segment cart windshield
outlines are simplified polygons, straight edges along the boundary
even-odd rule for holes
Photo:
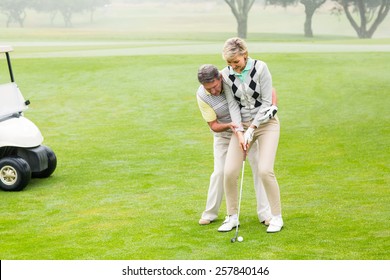
[[[20,113],[28,109],[28,107],[25,103],[25,101],[16,83],[9,83],[0,85],[0,120],[8,117],[14,114]]]

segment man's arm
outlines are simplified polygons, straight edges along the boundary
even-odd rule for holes
[[[215,132],[221,132],[226,131],[230,129],[234,132],[237,127],[233,122],[229,123],[220,123],[216,120],[212,121],[207,123],[212,131],[213,130]]]
[[[208,124],[211,130],[215,132],[222,132],[231,129],[233,132],[237,126],[233,123],[219,123],[217,120],[217,116],[214,110],[205,102],[198,96],[197,97],[197,102],[203,118]]]
[[[276,89],[274,88],[272,88],[272,105],[278,106],[277,105],[277,96]]]

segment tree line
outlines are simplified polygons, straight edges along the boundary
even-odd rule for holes
[[[331,12],[339,14],[345,14],[348,20],[356,32],[359,38],[371,38],[379,26],[389,13],[390,5],[390,0],[265,0],[265,5],[279,5],[285,7],[301,4],[305,9],[304,34],[305,37],[313,37],[312,20],[316,10],[328,1],[333,3],[334,5]],[[236,19],[237,23],[237,33],[238,37],[245,38],[247,37],[247,22],[249,12],[255,1],[256,0],[224,0],[230,7],[232,12]]]
[[[286,7],[297,5],[304,5],[305,18],[303,26],[303,33],[305,37],[313,37],[312,20],[317,10],[327,2],[333,3],[333,7],[330,12],[340,15],[344,13],[359,38],[371,38],[379,26],[389,13],[390,7],[390,0],[262,0],[265,5],[276,5]],[[0,0],[0,11],[7,15],[7,19],[6,26],[9,27],[11,23],[16,23],[23,27],[27,9],[33,9],[39,12],[49,13],[52,24],[57,14],[61,15],[67,28],[72,26],[72,16],[76,13],[89,12],[92,23],[94,13],[97,8],[110,4],[112,0]],[[231,10],[237,22],[237,36],[243,38],[247,38],[248,20],[248,16],[251,9],[256,0],[224,0]],[[208,2],[203,0],[192,0],[204,3]],[[133,1],[137,3],[143,0]],[[169,0],[159,0],[165,2]],[[133,0],[127,0],[128,3]]]
[[[64,23],[66,27],[72,27],[72,17],[75,13],[88,12],[90,13],[90,20],[93,21],[93,16],[96,9],[110,3],[110,0],[0,0],[0,9],[7,17],[6,27],[9,27],[11,23],[17,23],[21,27],[23,27],[26,16],[26,9],[32,9],[41,12],[47,13],[50,15],[51,23],[53,23],[55,17],[58,13],[63,17]]]

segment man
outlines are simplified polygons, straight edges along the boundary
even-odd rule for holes
[[[206,207],[199,221],[199,225],[207,225],[214,221],[218,216],[218,211],[220,207],[224,192],[224,170],[225,160],[231,137],[236,137],[233,131],[240,125],[233,122],[230,116],[228,104],[222,86],[223,81],[222,76],[219,71],[215,66],[208,64],[204,64],[198,70],[198,80],[201,84],[197,91],[197,100],[199,108],[204,119],[208,124],[213,134],[214,140],[214,170],[210,178]],[[260,222],[268,225],[271,216],[269,205],[264,188],[261,183],[257,179],[257,160],[256,156],[257,148],[257,143],[254,143],[248,154],[248,160],[252,170],[257,201],[257,212]],[[217,231],[230,231],[234,227],[228,228],[222,226]]]

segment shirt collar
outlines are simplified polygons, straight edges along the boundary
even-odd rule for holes
[[[233,75],[239,76],[243,74],[244,72],[248,72],[252,67],[253,63],[253,58],[252,60],[249,56],[245,67],[243,71],[240,73],[235,72],[232,67],[228,67],[230,68],[230,74]]]
[[[202,86],[203,88],[204,93],[207,95],[212,96],[211,93],[208,92],[204,87],[205,86]],[[222,85],[221,87],[221,90],[220,95],[224,94],[224,90]]]

